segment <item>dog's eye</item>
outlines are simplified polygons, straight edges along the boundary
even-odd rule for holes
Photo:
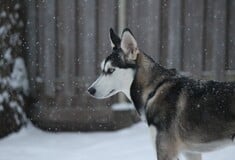
[[[116,70],[113,68],[109,68],[107,71],[108,74],[110,74],[114,72]]]

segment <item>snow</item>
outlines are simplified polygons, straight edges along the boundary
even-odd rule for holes
[[[0,36],[5,36],[7,32],[7,30],[5,26],[1,26],[0,29]]]
[[[9,82],[9,83],[12,88],[17,89],[22,88],[25,95],[27,95],[29,90],[29,85],[28,81],[26,68],[24,62],[25,61],[21,58],[16,58],[14,64],[12,74],[11,72],[11,76]]]
[[[18,133],[13,134],[4,139],[0,140],[0,154],[1,152],[0,160],[32,160],[30,159],[39,160],[86,160],[92,160],[94,159],[101,160],[156,160],[155,155],[149,135],[147,126],[141,122],[129,128],[114,132],[105,132],[83,133],[76,132],[70,133],[51,133],[42,131],[36,128],[31,125],[23,129]],[[234,155],[235,147],[229,147],[222,150],[205,154],[203,156],[204,160],[230,160],[234,159]]]
[[[12,50],[13,49],[9,48],[5,51],[4,58],[9,62],[13,61],[12,60],[11,52]]]
[[[4,108],[1,104],[0,107],[0,112],[4,110]],[[1,103],[1,102],[0,101],[0,103]]]
[[[125,110],[129,110],[134,109],[134,107],[132,103],[116,103],[118,104],[114,104],[111,106],[112,110],[116,111]]]
[[[16,46],[18,43],[20,45],[21,44],[21,40],[19,38],[20,34],[18,33],[14,33],[12,34],[11,35],[9,41],[10,44],[14,46]]]
[[[29,90],[29,86],[28,77],[26,69],[24,62],[25,61],[21,58],[19,57],[15,59],[13,66],[13,70],[10,76],[11,77],[1,77],[1,74],[0,77],[0,84],[7,85],[14,89],[18,89],[23,91],[25,95],[28,95]],[[9,49],[6,52],[5,57],[3,57],[9,61],[12,61],[12,58],[10,53],[11,51],[11,49]],[[0,102],[2,101],[2,97],[1,96],[5,96],[4,97],[8,102],[9,94],[4,92],[3,95],[0,94]]]
[[[17,2],[17,4],[15,4],[14,9],[17,10],[21,7],[20,6]]]
[[[22,109],[18,103],[19,102],[13,101],[12,100],[9,104],[9,106],[13,109],[17,111],[18,114],[19,112],[22,116],[24,113]]]
[[[21,124],[20,121],[21,123],[20,118],[19,116],[23,116],[23,120],[26,121],[27,117],[26,119],[26,116],[19,103],[15,101],[10,101],[9,105],[13,110],[18,111],[16,112],[20,114],[14,114],[14,117],[17,124],[19,125]]]
[[[7,91],[3,91],[0,95],[0,103],[2,103],[4,101],[8,102],[9,100],[10,95],[9,94]]]
[[[4,98],[0,93],[0,104],[3,103],[4,99]]]
[[[6,17],[6,15],[7,15],[5,11],[2,11],[0,14],[1,19],[2,18]]]

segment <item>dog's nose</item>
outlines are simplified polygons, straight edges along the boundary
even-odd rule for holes
[[[88,89],[88,92],[92,95],[94,95],[96,93],[96,89],[92,87]]]

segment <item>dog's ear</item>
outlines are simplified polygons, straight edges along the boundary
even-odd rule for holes
[[[128,57],[129,59],[134,60],[137,58],[138,50],[137,42],[136,41],[131,31],[129,31],[131,30],[127,28],[123,30],[121,41],[121,47],[124,52]]]
[[[118,35],[115,34],[112,28],[110,28],[110,38],[111,46],[112,48],[116,48],[120,47],[120,44],[121,40]]]

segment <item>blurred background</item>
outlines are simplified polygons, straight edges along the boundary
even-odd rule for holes
[[[119,35],[125,27],[129,27],[134,34],[141,49],[159,63],[168,68],[175,68],[183,74],[199,79],[210,79],[222,81],[235,80],[235,0],[120,0],[20,0],[1,0],[0,5],[0,82],[1,86],[0,95],[0,135],[4,136],[24,126],[30,120],[39,128],[49,131],[100,131],[115,130],[129,126],[138,121],[135,111],[131,109],[124,109],[114,110],[111,106],[115,103],[127,102],[123,95],[117,95],[107,100],[97,100],[89,97],[86,91],[88,86],[97,78],[100,71],[100,63],[111,51],[109,39],[109,28],[113,28]]]

